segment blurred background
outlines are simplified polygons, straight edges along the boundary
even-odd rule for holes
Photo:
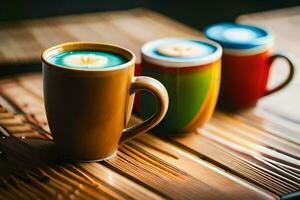
[[[196,29],[201,30],[207,25],[222,21],[234,21],[241,15],[247,15],[249,19],[242,19],[243,23],[254,23],[260,25],[271,24],[268,22],[264,22],[265,17],[261,17],[258,24],[256,19],[251,19],[251,13],[259,13],[263,11],[267,11],[292,7],[292,10],[282,16],[290,16],[300,14],[300,9],[293,9],[293,7],[300,5],[300,0],[228,0],[226,1],[216,0],[133,0],[50,0],[0,0],[0,44],[0,66],[5,65],[11,65],[0,70],[0,77],[21,72],[40,71],[40,67],[39,56],[41,51],[46,48],[62,42],[73,40],[75,35],[75,40],[87,40],[85,34],[89,36],[88,40],[97,40],[102,37],[93,38],[91,28],[85,29],[81,24],[74,28],[80,32],[74,31],[72,25],[70,30],[67,30],[69,25],[65,24],[61,26],[55,23],[48,27],[47,23],[39,22],[34,25],[37,29],[31,27],[31,22],[23,23],[14,23],[21,20],[36,19],[40,19],[55,16],[74,15],[84,13],[97,13],[107,11],[125,10],[143,7],[155,11]],[[287,34],[283,31],[292,32],[286,29],[282,29],[282,26],[291,27],[296,27],[292,19],[285,21],[279,21],[280,26],[271,26],[271,30],[281,29],[277,34],[281,31],[283,35]],[[298,48],[293,45],[289,45],[289,41],[283,40],[281,47],[295,53],[297,51],[291,48]],[[109,41],[118,43],[121,36],[108,34],[103,36]],[[293,43],[299,39],[297,34],[291,35],[287,38],[292,39]],[[134,25],[132,24],[126,25],[126,20],[121,19],[119,25],[127,27]],[[129,48],[132,46],[121,39],[122,44]],[[146,34],[141,31],[136,33],[139,37]],[[273,13],[266,18],[273,19]],[[160,29],[158,35],[164,35]],[[58,34],[62,30],[64,30],[64,34]],[[96,20],[96,23],[101,23],[101,20]],[[144,42],[154,38],[147,38]],[[146,30],[148,25],[144,24],[145,28]],[[277,44],[281,43],[280,39]],[[102,25],[97,24],[97,27]]]
[[[49,1],[37,0],[1,0],[0,7],[0,21],[14,21],[22,19],[38,18],[61,15],[73,14],[104,11],[129,9],[139,7],[145,7],[157,11],[184,23],[195,28],[202,28],[208,24],[220,21],[233,21],[238,16],[242,14],[269,10],[300,5],[300,0],[229,0],[225,1],[217,0],[159,0],[105,0],[53,0]]]

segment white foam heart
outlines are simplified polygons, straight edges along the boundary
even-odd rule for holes
[[[256,38],[256,34],[253,31],[241,28],[232,28],[225,30],[223,34],[225,38],[229,40],[236,41],[244,42],[252,40]]]
[[[64,58],[63,61],[65,65],[73,67],[79,67],[96,68],[101,67],[107,63],[108,61],[109,60],[105,57],[93,54],[77,54],[73,55],[69,55]]]
[[[182,44],[178,43],[180,44],[169,44],[163,45],[157,48],[157,51],[161,54],[166,56],[177,57],[181,57],[186,58],[202,56],[206,55],[210,52],[209,51],[207,48],[200,46],[196,44]]]

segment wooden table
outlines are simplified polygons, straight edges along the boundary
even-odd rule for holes
[[[3,78],[0,82],[0,131],[2,135],[0,142],[0,199],[49,199],[53,198],[68,199],[250,199],[279,199],[300,190],[300,140],[299,107],[295,99],[299,98],[298,76],[288,89],[264,99],[257,108],[240,113],[232,114],[216,111],[209,123],[192,133],[176,137],[163,139],[149,133],[143,135],[121,147],[115,157],[107,161],[98,163],[72,163],[59,159],[53,147],[43,107],[42,84],[40,73]],[[146,10],[134,10],[71,16],[19,22],[15,24],[3,24],[0,29],[0,70],[12,66],[22,66],[38,62],[41,50],[61,42],[80,40],[113,42],[132,49],[140,59],[139,49],[144,42],[161,37],[202,37],[200,32],[153,12]],[[281,22],[281,17],[290,23],[287,18],[297,19],[300,24],[300,15],[277,16],[275,19],[272,14],[259,14],[252,16],[244,16],[238,19],[249,23],[257,23],[272,28],[271,24]],[[279,41],[284,41],[285,35],[281,36],[280,29],[274,29]],[[299,51],[290,47],[291,52],[299,55]],[[277,48],[283,48],[282,43],[278,41]],[[130,123],[135,123],[139,120],[133,117]],[[297,42],[289,44],[297,48]],[[275,69],[275,82],[278,75]],[[286,109],[291,106],[291,111]]]

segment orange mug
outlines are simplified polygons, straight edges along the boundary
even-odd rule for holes
[[[107,159],[113,156],[117,150],[118,146],[142,133],[148,131],[160,122],[166,114],[168,107],[168,94],[164,86],[158,81],[152,78],[142,76],[138,77],[134,77],[135,55],[129,50],[114,45],[98,43],[84,42],[73,42],[55,46],[44,51],[42,55],[43,79],[43,84],[44,98],[46,113],[50,129],[55,143],[63,154],[80,161],[96,161]],[[141,123],[125,129],[130,117],[135,93],[140,90],[148,90],[156,97],[159,106],[157,111],[149,118]],[[54,57],[62,54],[65,52],[71,52],[72,56],[68,59],[72,64],[82,62],[91,66],[97,62],[105,60],[103,57],[93,57],[95,52],[105,52],[105,54],[122,56],[126,60],[124,63],[105,68],[75,68],[50,61]],[[88,52],[87,56],[80,57],[80,52]]]

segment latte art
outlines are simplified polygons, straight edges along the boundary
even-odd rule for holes
[[[223,34],[225,39],[241,42],[246,41],[244,42],[250,41],[256,38],[255,32],[254,32],[250,30],[239,28],[230,28],[226,30],[225,30]]]
[[[116,67],[121,65],[127,62],[128,60],[127,58],[119,54],[104,51],[82,50],[77,50],[73,51],[66,51],[53,56],[48,59],[48,61],[52,62],[54,64],[59,65],[65,67],[81,69],[92,69],[90,70],[104,68]]]
[[[163,45],[157,48],[157,50],[160,54],[173,57],[181,57],[186,58],[202,56],[209,53],[209,50],[206,48],[202,48],[204,47],[194,44],[182,44],[178,43],[180,44],[171,44]]]
[[[211,41],[183,38],[165,38],[147,42],[142,48],[142,58],[146,61],[154,64],[159,66],[170,67],[182,67],[199,66],[200,64],[209,63],[218,59],[222,52],[221,47]]]
[[[93,54],[86,54],[88,55],[82,54],[78,54],[80,55],[69,55],[64,58],[63,61],[65,65],[75,67],[80,67],[95,68],[100,67],[104,65],[108,62],[108,59],[105,57]]]

